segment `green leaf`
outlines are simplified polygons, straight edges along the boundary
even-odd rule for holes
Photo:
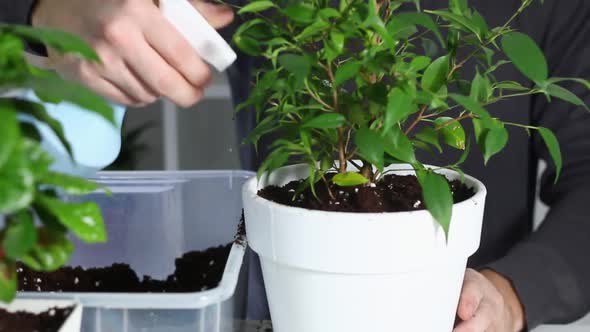
[[[6,162],[0,169],[0,215],[5,214],[10,214],[29,206],[33,199],[34,191],[34,177],[20,145],[17,146]]]
[[[484,134],[484,152],[484,163],[487,164],[492,157],[502,151],[505,147],[509,139],[509,135],[507,129],[503,126],[497,126],[488,130]]]
[[[9,303],[16,297],[17,284],[16,267],[14,262],[8,262],[4,260],[0,260],[0,301],[5,303]]]
[[[542,127],[538,128],[539,133],[544,141],[553,160],[555,167],[556,173],[555,182],[557,182],[561,174],[563,163],[562,156],[559,143],[557,138],[553,132],[549,129]]]
[[[74,249],[74,245],[67,238],[65,232],[57,231],[47,227],[38,229],[38,241],[28,253],[22,258],[22,262],[29,267],[37,271],[51,272],[56,270],[68,262]]]
[[[313,118],[302,125],[302,128],[312,128],[325,129],[338,128],[342,126],[346,121],[345,117],[341,114],[337,113],[325,113]]]
[[[383,170],[384,164],[384,147],[383,140],[380,135],[373,131],[367,128],[362,128],[357,130],[355,134],[355,142],[359,150],[359,154],[369,162],[375,166],[380,170]]]
[[[489,113],[475,100],[473,98],[457,94],[449,94],[449,97],[463,107],[468,111],[477,115],[485,124],[489,123],[492,119]]]
[[[431,11],[427,9],[425,12],[439,16],[461,29],[472,33],[477,36],[477,38],[481,41],[484,37],[477,24],[467,17],[446,11],[438,10]]]
[[[0,133],[2,133],[2,137],[0,140],[0,169],[5,164],[13,151],[18,141],[20,134],[19,126],[16,114],[16,110],[5,103],[6,100],[0,99]]]
[[[411,61],[410,66],[414,71],[418,71],[422,70],[426,68],[430,65],[432,59],[426,56],[417,56]]]
[[[516,67],[528,78],[536,82],[541,82],[547,80],[548,76],[548,65],[544,54],[535,41],[525,34],[518,32],[511,32],[506,34],[502,38],[501,45],[504,52]]]
[[[449,9],[454,13],[459,15],[463,15],[464,12],[468,9],[468,5],[467,0],[449,0]]]
[[[95,51],[84,41],[79,37],[70,33],[55,29],[41,28],[36,28],[20,25],[14,25],[9,27],[13,33],[29,41],[38,42],[43,44],[61,53],[70,53],[77,54],[89,60],[99,61],[99,58]]]
[[[271,8],[276,7],[273,1],[261,0],[262,1],[258,1],[252,2],[245,6],[241,8],[238,12],[239,16],[240,15],[248,13],[255,13],[267,10]]]
[[[488,102],[490,95],[491,97],[492,91],[491,84],[488,78],[477,73],[473,81],[471,86],[470,97],[479,102],[485,103]]]
[[[282,149],[277,149],[272,151],[264,161],[259,168],[257,174],[257,178],[260,179],[265,172],[271,173],[275,170],[285,165],[288,161],[291,153]]]
[[[367,18],[363,24],[364,27],[368,27],[375,31],[382,38],[386,46],[391,49],[395,49],[395,43],[392,37],[386,27],[384,22],[378,14],[377,0],[368,0],[368,6],[367,10],[368,14]]]
[[[399,88],[394,88],[390,93],[388,99],[385,116],[384,125],[385,131],[386,131],[392,128],[399,122],[407,118],[411,114],[415,113],[417,110],[417,106],[413,102],[412,97],[407,94]]]
[[[22,146],[23,152],[29,160],[29,167],[35,179],[41,178],[43,176],[49,171],[49,168],[53,162],[53,159],[46,150],[41,147],[40,143],[32,139],[24,138],[22,142]]]
[[[443,117],[436,119],[434,123],[440,128],[440,133],[442,136],[445,143],[454,148],[464,150],[466,145],[466,141],[465,132],[460,122],[448,117]],[[450,124],[446,124],[450,122]]]
[[[355,77],[358,73],[361,67],[360,63],[356,61],[348,61],[337,69],[334,82],[334,86],[337,87],[349,80]]]
[[[282,66],[295,77],[298,82],[302,84],[309,74],[311,70],[311,64],[305,56],[292,54],[284,54],[279,57],[279,62],[281,66]]]
[[[11,259],[18,260],[30,250],[37,241],[37,234],[32,213],[26,210],[23,210],[8,216],[8,222],[4,232],[4,236],[2,241],[2,245],[5,255]]]
[[[423,142],[428,143],[432,145],[437,148],[438,151],[442,153],[442,148],[439,142],[439,133],[431,127],[423,127],[415,136],[415,138]]]
[[[339,186],[346,187],[361,185],[365,184],[370,181],[362,175],[356,172],[347,172],[345,173],[338,173],[332,178],[332,182]]]
[[[29,115],[36,119],[37,121],[45,124],[51,128],[70,156],[72,156],[72,151],[71,146],[66,137],[62,126],[60,122],[51,117],[42,104],[41,104],[19,99],[12,99],[8,101],[0,100],[0,109],[2,108],[2,104],[5,103],[9,107],[16,109],[21,113]]]
[[[103,220],[98,207],[95,203],[88,202],[80,203],[66,203],[54,198],[44,195],[38,195],[35,201],[39,206],[58,219],[66,227],[82,240],[88,243],[101,243],[106,242],[107,236]]]
[[[559,77],[555,77],[547,80],[548,83],[557,83],[561,82],[566,81],[576,82],[583,85],[588,89],[590,90],[590,81],[586,80],[587,79],[575,78],[567,78]]]
[[[421,81],[422,87],[426,90],[433,92],[438,92],[446,82],[447,76],[449,72],[449,60],[447,56],[443,56],[432,62],[432,63],[425,71]]]
[[[79,178],[63,174],[53,172],[49,172],[40,179],[40,183],[53,187],[56,187],[61,189],[66,193],[70,195],[85,195],[91,193],[100,188],[100,186],[94,182]]]
[[[453,197],[448,182],[444,176],[437,174],[430,170],[419,170],[417,173],[417,177],[423,191],[423,195],[424,203],[429,212],[442,228],[448,241],[448,237],[452,215]]]
[[[316,12],[313,6],[305,3],[295,2],[284,9],[283,12],[289,19],[290,21],[308,24],[313,22],[315,17]]]
[[[444,44],[444,40],[441,33],[438,25],[434,21],[431,17],[423,13],[417,12],[403,12],[394,15],[388,24],[386,28],[390,31],[399,31],[400,28],[406,28],[410,26],[417,25],[421,26],[433,32],[436,37],[443,46]]]
[[[523,86],[519,83],[514,81],[503,81],[495,84],[495,88],[498,89],[516,91],[528,91],[529,89]]]
[[[553,84],[549,84],[546,88],[546,92],[550,95],[570,103],[574,105],[583,107],[590,112],[590,109],[583,100],[573,93],[566,89],[560,86]]]
[[[41,100],[52,103],[67,102],[77,105],[89,112],[95,113],[102,117],[114,125],[116,125],[113,109],[107,101],[94,93],[84,86],[78,83],[70,81],[66,81],[62,79],[54,73],[46,73],[42,76],[31,76],[22,87],[27,88],[32,88]]]
[[[401,161],[406,162],[413,165],[416,161],[415,151],[411,141],[403,132],[399,127],[394,127],[393,129],[388,131],[384,138],[384,148],[386,153],[391,156]]]
[[[262,50],[259,42],[255,39],[251,37],[243,35],[236,35],[233,37],[233,41],[240,50],[249,55],[253,56],[257,56],[261,54]]]

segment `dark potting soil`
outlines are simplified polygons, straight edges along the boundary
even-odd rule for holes
[[[36,272],[19,263],[17,268],[19,291],[46,292],[93,292],[104,293],[108,292],[153,293],[168,293],[197,292],[217,287],[222,278],[231,248],[231,244],[214,248],[199,252],[195,251],[187,253],[175,260],[175,271],[164,280],[157,280],[145,275],[141,280],[134,270],[127,264],[116,263],[109,267],[84,269],[80,267],[64,267],[54,272]]]
[[[69,308],[54,308],[40,314],[36,314],[25,312],[20,312],[10,313],[0,308],[0,332],[57,332],[61,327],[73,310],[73,306]]]
[[[349,187],[341,187],[330,182],[330,188],[336,199],[331,199],[325,184],[322,180],[315,184],[317,199],[312,193],[309,187],[293,198],[302,180],[291,182],[282,187],[274,186],[265,187],[259,191],[258,195],[266,199],[285,205],[316,210],[365,213],[396,212],[421,210],[425,208],[422,198],[422,190],[416,177],[412,175],[403,176],[390,174],[385,176],[374,185]],[[449,181],[455,204],[471,198],[474,194],[474,190],[457,180]],[[330,173],[329,178],[334,175]]]

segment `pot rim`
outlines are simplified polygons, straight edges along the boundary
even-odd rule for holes
[[[268,200],[258,195],[259,184],[263,181],[254,176],[244,184],[244,193],[250,195],[254,202],[259,203],[267,204],[273,207],[290,210],[294,212],[298,211],[312,216],[330,214],[335,216],[357,214],[366,217],[374,217],[386,215],[402,215],[407,214],[411,215],[420,214],[425,214],[430,215],[427,209],[411,211],[387,212],[348,212],[334,211],[316,210],[286,205]],[[487,189],[483,183],[474,177],[464,173],[465,183],[471,188],[475,189],[475,194],[471,197],[461,202],[453,204],[453,209],[458,209],[471,204],[475,202],[483,200],[487,193]],[[436,168],[434,171],[439,174],[447,176],[452,176],[452,179],[461,177],[458,172],[437,166],[425,165],[427,168],[432,169]],[[394,174],[399,173],[416,173],[411,167],[407,169],[398,169],[401,167],[408,167],[408,164],[392,164],[384,170],[395,168]],[[279,170],[284,170],[290,168],[296,168],[306,166],[305,164],[295,164],[279,168]],[[261,178],[269,178],[266,172]]]

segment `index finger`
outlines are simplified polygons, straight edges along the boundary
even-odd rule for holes
[[[484,296],[484,290],[480,279],[481,277],[478,273],[473,270],[469,269],[466,272],[464,280],[457,312],[458,315],[463,321],[471,319],[479,307]]]
[[[190,44],[160,12],[158,8],[154,6],[152,15],[148,16],[152,18],[143,23],[143,31],[145,39],[152,47],[167,63],[181,74],[189,82],[198,88],[208,84],[211,78],[210,68],[201,58]]]

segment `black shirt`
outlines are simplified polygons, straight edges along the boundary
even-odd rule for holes
[[[564,161],[563,173],[558,183],[553,185],[555,171],[547,150],[539,136],[534,133],[530,136],[525,132],[516,128],[509,128],[511,138],[505,151],[493,158],[485,168],[480,154],[473,152],[464,165],[465,172],[483,181],[489,189],[480,250],[470,259],[470,266],[491,268],[511,279],[524,306],[529,328],[545,323],[567,323],[585,315],[590,309],[590,213],[585,209],[590,200],[590,114],[583,109],[557,100],[550,103],[542,96],[529,96],[506,101],[487,107],[492,115],[508,121],[547,127],[555,132],[561,144]],[[590,78],[590,2],[583,0],[545,0],[544,6],[537,1],[511,25],[533,37],[543,49],[548,59],[551,76]],[[522,0],[506,0],[500,1],[474,0],[470,3],[481,12],[491,26],[500,26],[517,10]],[[236,103],[248,95],[251,69],[256,65],[255,60],[241,55],[229,74]],[[541,199],[552,208],[539,230],[533,232],[533,211],[536,189],[536,178],[539,160],[548,161],[548,168],[543,175],[540,188]],[[26,23],[32,0],[0,0],[0,21]],[[531,84],[512,66],[502,66],[497,73],[497,80],[515,80],[527,85]],[[240,112],[237,117],[238,131],[243,138],[253,125],[254,118],[252,112]],[[250,147],[243,147],[241,153],[242,160],[247,168],[255,168],[261,159]],[[443,165],[456,159],[456,152],[449,151],[438,157],[422,156],[422,162]],[[590,92],[581,85],[573,83],[562,83],[569,88],[590,105]],[[440,1],[422,1],[424,8],[438,8]],[[254,292],[263,290],[259,282],[250,287]],[[257,313],[264,312],[266,308],[254,309]],[[265,306],[259,302],[252,305]]]

